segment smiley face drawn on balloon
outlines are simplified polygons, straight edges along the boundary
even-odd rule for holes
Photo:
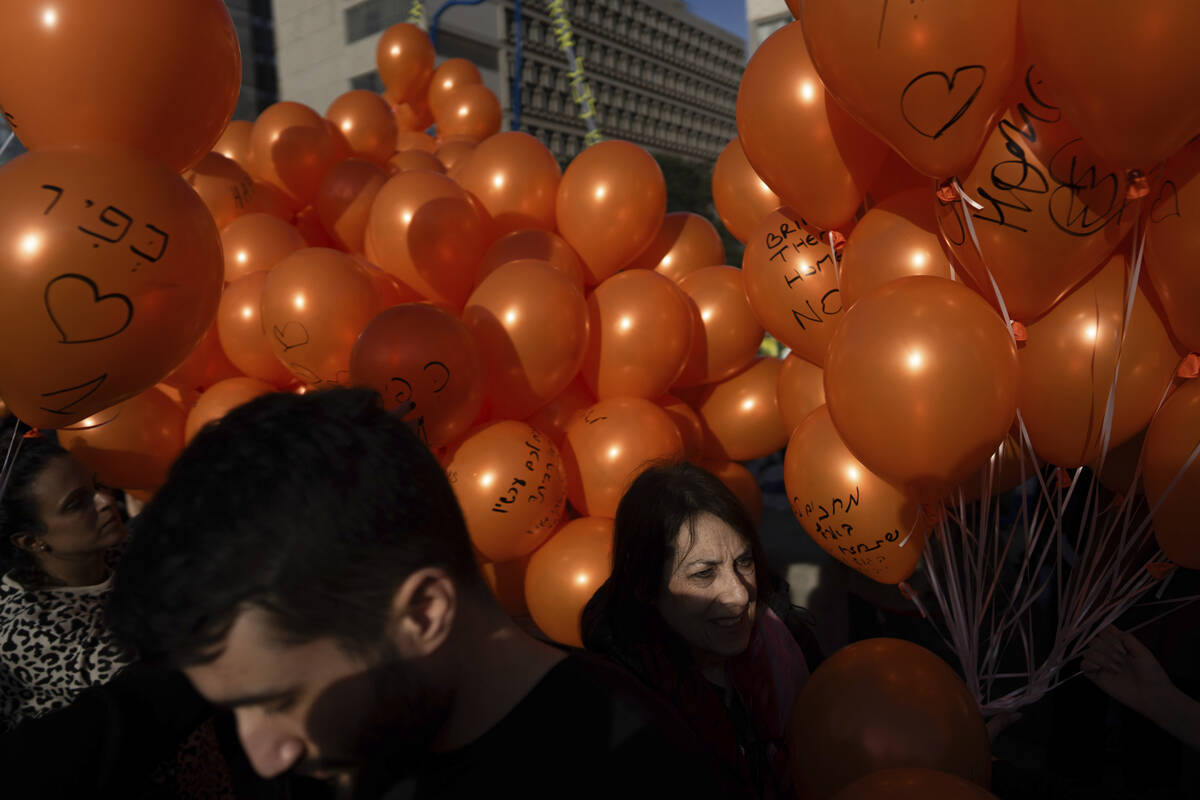
[[[387,394],[393,398],[399,406],[409,406],[402,418],[415,425],[416,431],[423,442],[428,444],[429,440],[425,425],[425,413],[420,413],[409,421],[408,416],[418,411],[420,404],[414,394],[413,383],[402,377],[392,377],[388,382]],[[426,389],[435,395],[443,391],[449,383],[451,377],[449,368],[443,362],[435,360],[426,363],[423,368],[422,375],[417,384],[419,389]],[[422,398],[427,405],[432,398]]]

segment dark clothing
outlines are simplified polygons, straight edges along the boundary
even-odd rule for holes
[[[745,797],[702,751],[695,737],[672,710],[628,673],[596,657],[575,652],[554,667],[508,715],[479,739],[453,753],[424,755],[415,771],[381,794],[387,800],[500,797],[541,798],[630,798],[653,797],[732,798]],[[364,796],[377,797],[368,787]]]

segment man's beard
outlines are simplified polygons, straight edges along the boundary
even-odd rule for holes
[[[307,728],[321,755],[307,759],[297,766],[298,772],[327,778],[353,776],[357,796],[374,796],[411,770],[425,753],[448,717],[450,708],[450,692],[429,682],[418,662],[403,659],[389,641],[381,651],[378,663],[362,672],[330,685],[315,702],[308,715]]]

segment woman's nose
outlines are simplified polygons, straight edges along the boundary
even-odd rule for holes
[[[743,577],[734,569],[723,573],[721,582],[719,599],[728,607],[739,612],[749,604],[750,598],[750,591]]]
[[[292,768],[303,755],[305,747],[302,740],[282,729],[258,709],[238,709],[235,713],[239,737],[248,759],[257,773],[264,778],[273,778]]]

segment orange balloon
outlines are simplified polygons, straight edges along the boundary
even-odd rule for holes
[[[562,173],[557,161],[546,146],[530,135],[519,132],[506,132],[494,135],[479,144],[456,176],[456,181],[482,204],[492,220],[491,233],[492,239],[525,228],[539,228],[554,231],[556,194]]]
[[[350,362],[350,377],[354,384],[368,387],[380,392],[386,410],[394,410],[407,403],[413,406],[403,417],[415,425],[423,441],[434,448],[449,443],[465,435],[482,408],[484,396],[482,370],[477,349],[464,323],[442,309],[425,303],[406,303],[383,311],[368,323],[354,346]]]
[[[1193,451],[1200,442],[1200,382],[1194,379],[1185,382],[1169,397],[1148,428],[1143,456],[1145,493],[1150,507],[1154,510],[1154,532],[1159,545],[1170,560],[1190,570],[1200,568],[1200,538],[1196,535],[1195,512],[1195,498],[1200,495],[1200,457],[1184,468]],[[1178,476],[1179,480],[1168,495],[1167,490]]]
[[[237,368],[227,359],[220,345],[217,327],[215,320],[184,361],[174,370],[163,378],[161,383],[187,391],[201,392],[220,381],[240,374]]]
[[[1015,417],[1018,386],[1017,352],[1003,321],[976,293],[956,282],[929,276],[910,276],[890,282],[860,299],[846,314],[845,320],[831,341],[825,366],[825,391],[830,414],[848,448],[870,470],[923,502],[934,503],[981,465],[1002,441]]]
[[[937,200],[937,215],[944,242],[989,300],[993,293],[987,270],[997,282],[1011,317],[1026,323],[1038,318],[1105,260],[1132,227],[1139,210],[1125,198],[1128,186],[1125,174],[1101,163],[1065,121],[1034,65],[1024,69],[1009,110],[991,131],[977,162],[962,178],[963,189],[984,207],[970,212],[980,249],[976,247],[965,224],[961,202]]]
[[[582,647],[580,624],[583,609],[594,593],[611,575],[613,527],[612,519],[585,517],[567,523],[530,557],[525,580],[525,596],[530,615],[539,628],[553,640],[574,647]]]
[[[688,360],[676,386],[683,387],[720,381],[747,366],[756,355],[764,333],[748,302],[741,270],[727,266],[710,266],[686,275],[677,284],[698,308],[701,324],[694,334]]]
[[[785,485],[793,513],[812,540],[835,559],[880,583],[896,584],[909,578],[920,561],[929,527],[921,515],[917,502],[870,471],[855,458],[840,437],[826,406],[821,406],[796,427],[788,441],[784,467]]]
[[[838,288],[834,253],[830,250],[829,235],[810,226],[790,208],[780,208],[762,219],[746,247],[743,258],[743,276],[750,305],[759,321],[768,332],[799,355],[819,365],[823,364],[828,343],[842,320],[844,307]]]
[[[327,110],[325,116],[343,135],[352,156],[381,165],[385,163],[394,151],[395,140],[398,133],[397,124],[388,103],[377,94],[366,90],[352,90],[337,97]]]
[[[824,379],[823,370],[805,359],[789,354],[784,360],[779,376],[778,389],[778,400],[781,418],[785,429],[790,436],[797,426],[817,408],[825,404]]]
[[[279,188],[293,209],[298,210],[310,204],[315,198],[326,173],[338,160],[336,140],[330,133],[325,120],[309,107],[295,102],[278,102],[265,109],[256,120],[251,139],[251,167],[255,176]]]
[[[762,490],[752,473],[745,466],[733,461],[723,461],[705,460],[700,465],[724,483],[743,505],[755,526],[760,525],[763,517],[764,504]]]
[[[962,500],[966,503],[971,503],[981,498],[985,490],[994,497],[1013,489],[1036,474],[1036,467],[1030,455],[1022,445],[1022,438],[1018,429],[1014,429],[1004,440],[983,465],[959,487],[963,494]],[[957,494],[951,494],[948,499],[951,506],[955,507],[959,499]]]
[[[856,225],[848,240],[841,257],[840,287],[842,300],[847,308],[872,290],[895,279],[909,275],[932,275],[949,279],[952,275],[952,267],[938,239],[934,192],[930,186],[896,194],[869,210]]]
[[[556,217],[560,234],[584,260],[586,284],[594,286],[626,266],[650,244],[660,227],[666,210],[666,189],[661,170],[653,157],[638,145],[622,141],[605,141],[588,148],[573,160],[564,173],[558,189]]]
[[[418,150],[433,155],[437,149],[437,141],[432,137],[425,133],[417,131],[402,131],[397,134],[396,145],[396,152],[404,152],[408,150]]]
[[[1172,331],[1189,350],[1200,352],[1200,270],[1195,269],[1200,260],[1200,226],[1190,215],[1186,216],[1180,211],[1197,207],[1200,203],[1200,142],[1192,142],[1168,162],[1164,176],[1149,205],[1148,235],[1146,243],[1146,271],[1164,307],[1166,319]]]
[[[530,425],[549,436],[556,445],[560,445],[565,435],[568,424],[578,414],[582,414],[586,409],[595,404],[596,399],[581,379],[577,377],[569,383],[567,387],[548,403],[540,408],[526,419]]]
[[[407,102],[392,105],[393,116],[397,123],[399,136],[403,137],[405,131],[416,132],[428,130],[433,124],[433,115],[424,96],[414,96]]]
[[[760,45],[748,62],[738,91],[737,116],[739,135],[747,159],[764,182],[787,204],[820,228],[836,228],[851,221],[883,163],[888,149],[826,94],[807,49],[801,24],[795,21],[783,27]]]
[[[212,151],[221,155],[237,163],[245,172],[250,173],[251,137],[254,123],[246,120],[231,120],[212,147]]]
[[[528,228],[509,233],[493,242],[484,255],[478,270],[477,285],[503,264],[526,259],[532,259],[547,262],[569,278],[583,292],[583,264],[573,249],[560,237],[552,232],[536,228]]]
[[[254,184],[254,193],[251,201],[247,209],[247,213],[265,213],[289,223],[294,215],[294,210],[291,206],[291,202],[284,193],[273,185],[264,181],[255,179]]]
[[[986,788],[990,781],[991,755],[987,730],[975,699],[953,669],[927,649],[899,639],[877,638],[856,642],[834,653],[815,671],[803,687],[793,709],[789,734],[790,761],[799,797],[825,800],[856,780],[874,771],[896,767],[927,768],[955,774]]]
[[[1067,468],[1079,467],[1099,456],[1103,420],[1114,375],[1115,357],[1126,309],[1127,259],[1117,253],[1100,272],[1062,300],[1050,312],[1027,328],[1028,339],[1019,350],[1020,380],[1018,403],[1036,454],[1045,461]],[[1149,423],[1179,362],[1179,356],[1157,315],[1140,289],[1136,293],[1130,325],[1125,334],[1112,423],[1110,447],[1125,442]]]
[[[185,413],[181,405],[156,388],[152,388],[123,402],[110,414],[107,409],[95,415],[96,423],[89,418],[72,427],[58,432],[59,444],[71,453],[74,458],[97,475],[97,479],[104,484],[122,489],[155,489],[165,482],[169,468],[184,446]]]
[[[216,327],[221,349],[232,364],[244,374],[278,387],[286,386],[294,381],[294,377],[275,356],[268,338],[264,333],[261,315],[261,299],[267,279],[267,272],[254,272],[228,284],[221,298],[217,318]]]
[[[400,304],[426,301],[421,295],[394,276],[384,271],[374,264],[363,258],[355,257],[359,264],[365,271],[372,282],[377,298],[377,310],[382,311]]]
[[[919,10],[903,6],[880,9],[878,4],[824,0],[804,1],[802,23],[812,60],[826,88],[858,121],[890,145],[921,173],[940,178],[954,176],[974,162],[1013,77],[1017,34],[1017,0],[997,0],[981,8],[945,0],[927,0]]]
[[[185,181],[162,165],[134,152],[98,145],[30,151],[0,167],[0,323],[0,365],[0,392],[12,412],[29,425],[47,429],[69,425],[148,389],[187,357],[213,321],[221,289],[221,253],[218,233],[209,211]]]
[[[468,137],[449,137],[441,139],[438,143],[435,154],[444,167],[446,171],[453,170],[460,162],[464,162],[478,145],[477,141]]]
[[[247,212],[253,202],[255,190],[254,182],[247,172],[235,162],[215,152],[210,152],[204,156],[196,166],[184,174],[184,178],[193,188],[209,210],[218,228],[224,228],[237,217]]]
[[[588,309],[581,293],[570,281],[549,264],[523,260],[502,266],[479,285],[471,295],[463,312],[463,319],[478,344],[487,379],[487,393],[496,417],[524,419],[563,391],[579,371],[589,339]]]
[[[693,405],[704,424],[706,434],[705,453],[706,458],[742,461],[764,457],[782,448],[787,441],[788,433],[784,427],[778,403],[778,382],[783,363],[778,359],[760,356],[746,368],[721,382],[681,392],[681,396]]]
[[[894,151],[890,150],[878,175],[868,190],[868,198],[872,205],[878,204],[896,194],[912,189],[925,189],[931,192],[935,183],[930,177],[918,172]]]
[[[354,158],[343,161],[332,168],[323,182],[315,202],[315,209],[325,230],[339,247],[355,254],[363,255],[365,234],[371,208],[376,197],[388,178],[388,174],[374,163]]]
[[[1104,487],[1117,494],[1124,495],[1145,493],[1142,473],[1138,472],[1144,447],[1146,431],[1143,430],[1124,443],[1112,448],[1107,453],[1101,470],[1098,459],[1089,462],[1088,466]]]
[[[485,228],[467,193],[446,176],[413,170],[395,175],[381,188],[371,209],[366,237],[378,259],[377,263],[431,300],[461,308],[471,291],[478,265],[486,246]]]
[[[882,797],[891,800],[927,800],[932,797],[941,800],[997,800],[996,796],[975,783],[952,774],[933,770],[907,767],[897,767],[873,772],[853,782],[834,795],[834,800],[877,800]]]
[[[269,270],[285,257],[305,247],[305,240],[294,227],[274,216],[262,213],[249,213],[235,220],[221,232],[221,243],[224,256],[224,279],[230,283],[254,272]]]
[[[51,5],[5,4],[0,46],[9,66],[0,77],[0,104],[7,122],[28,149],[37,150],[86,142],[104,142],[136,149],[178,173],[197,163],[214,145],[234,112],[243,75],[237,33],[225,5],[217,0],[198,0],[186,3],[163,3],[158,0],[130,0],[115,14],[110,6],[85,0],[61,0]]]
[[[433,108],[452,98],[453,92],[461,86],[475,84],[482,84],[482,77],[477,67],[469,60],[462,58],[451,58],[438,65],[434,71],[428,87],[427,97],[429,107]]]
[[[528,424],[515,421],[500,421],[487,426],[472,435],[456,448],[447,467],[447,474],[464,515],[473,545],[486,559],[502,562],[520,558],[533,552],[559,527],[566,504],[566,485],[561,458],[553,443]]]
[[[725,260],[724,246],[716,229],[709,221],[696,214],[688,212],[677,212],[666,215],[660,228],[654,239],[629,265],[628,269],[652,269],[677,282],[687,275],[701,268],[723,264]]]
[[[391,176],[403,172],[417,170],[445,174],[446,169],[437,157],[423,150],[413,149],[398,151],[387,160],[387,175]]]
[[[479,564],[481,574],[493,594],[507,613],[513,618],[528,616],[528,608],[525,598],[525,579],[529,561],[529,556],[503,563],[483,562]]]
[[[294,218],[293,226],[302,237],[308,247],[317,247],[337,249],[338,244],[325,229],[319,214],[313,206],[309,206],[297,213]]]
[[[184,441],[189,443],[206,424],[221,419],[232,410],[262,395],[275,392],[276,388],[260,380],[244,376],[227,379],[216,384],[204,392],[188,414],[184,434]]]
[[[463,84],[456,87],[439,100],[439,104],[430,106],[439,135],[444,137],[459,136],[473,138],[481,142],[500,131],[502,113],[499,101],[491,90],[481,84]]]
[[[651,401],[640,398],[621,397],[600,401],[569,423],[562,447],[568,482],[568,496],[573,507],[583,515],[614,517],[620,499],[631,482],[656,461],[680,461],[683,456],[683,440],[670,415]]]
[[[392,25],[383,32],[376,49],[376,62],[379,75],[385,87],[388,98],[395,102],[404,102],[423,94],[431,79],[435,57],[434,47],[427,34],[417,26],[409,23],[398,23]]]
[[[348,383],[351,351],[359,335],[377,311],[375,287],[367,274],[352,257],[334,250],[323,248],[306,248],[289,255],[271,270],[263,289],[261,304],[263,329],[277,358],[299,379],[310,385]]]
[[[1194,100],[1200,93],[1200,57],[1193,43],[1200,28],[1200,7],[1186,0],[1165,0],[1147,7],[1104,0],[1084,5],[1074,0],[1022,3],[1022,23],[1026,41],[1040,69],[1061,92],[1062,111],[1105,162],[1121,168],[1149,168],[1167,158],[1200,132],[1200,112]]]
[[[714,168],[712,179],[712,196],[717,213],[726,229],[739,241],[746,242],[753,234],[756,227],[763,218],[784,204],[780,199],[754,171],[746,157],[739,139],[735,138],[728,143],[719,156]]]
[[[785,3],[795,19],[800,19],[800,0],[785,0]]]
[[[664,395],[681,373],[690,351],[693,332],[687,296],[670,279],[655,273],[640,270],[620,273],[607,279],[590,294],[587,301],[591,336],[581,370],[583,378],[600,399],[622,396],[654,398]]]
[[[703,423],[694,409],[682,400],[670,395],[664,395],[655,401],[658,406],[668,413],[679,431],[683,444],[683,459],[692,462],[696,462],[702,459],[705,433]]]

